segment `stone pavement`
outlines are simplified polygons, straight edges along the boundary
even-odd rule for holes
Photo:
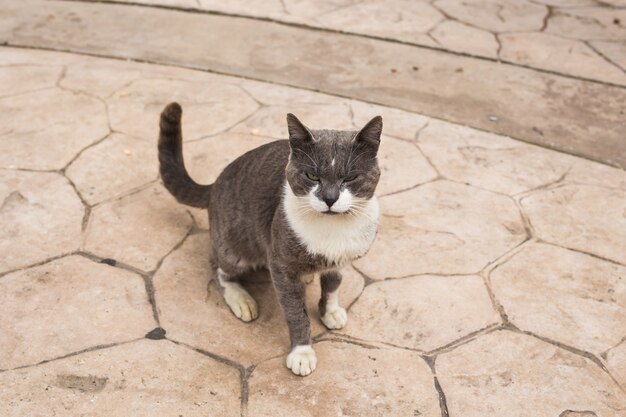
[[[197,49],[176,50],[176,63],[163,50],[161,65],[90,56],[84,54],[119,56],[100,38],[73,38],[83,3],[44,2],[38,10],[45,23],[22,21],[3,3],[0,33],[11,33],[29,48],[0,46],[0,416],[451,416],[620,417],[626,415],[626,172],[576,156],[603,145],[602,132],[615,132],[615,148],[626,154],[623,132],[623,87],[574,53],[572,68],[590,73],[589,77],[545,64],[521,63],[534,68],[485,61],[485,79],[500,65],[520,81],[510,88],[526,98],[537,92],[521,81],[537,75],[574,86],[579,107],[605,105],[614,112],[580,134],[597,134],[587,149],[563,131],[561,139],[573,147],[565,154],[503,136],[494,124],[480,130],[458,124],[437,110],[421,115],[406,110],[409,100],[390,95],[384,106],[353,99],[349,91],[318,92],[281,85],[305,82],[273,67],[258,76],[272,82],[195,70]],[[340,302],[350,310],[347,328],[327,332],[317,316],[319,282],[310,283],[307,294],[319,367],[309,378],[294,377],[283,365],[289,337],[268,276],[260,272],[246,284],[260,306],[260,317],[248,325],[234,318],[209,279],[207,213],[177,204],[158,181],[156,154],[157,118],[163,106],[174,99],[184,105],[185,160],[194,179],[210,183],[225,165],[247,150],[286,135],[285,114],[291,111],[312,127],[357,128],[378,113],[385,122],[380,158],[383,172],[378,192],[382,209],[380,233],[370,253],[346,269]],[[440,1],[433,2],[397,2],[404,15],[390,33],[365,33],[417,44],[439,41],[438,47],[496,59],[491,50],[478,48],[479,39],[454,28],[462,24],[485,33],[533,32],[541,38],[578,22],[593,31],[590,15],[625,10],[620,2],[586,0],[527,2]],[[306,24],[361,34],[358,16],[373,14],[383,22],[399,20],[393,13],[378,13],[373,2],[322,1],[314,9],[311,2],[228,2],[160,2],[274,19],[307,19]],[[130,40],[113,46],[137,60],[159,61],[139,54],[141,42],[152,43],[148,36],[129,27],[116,35]],[[567,30],[582,49],[608,43],[617,63],[623,38],[609,31],[591,39]],[[450,68],[475,64],[483,59],[424,49]],[[453,83],[436,99],[455,107],[454,97],[480,93]],[[152,7],[98,4],[95,15],[107,17],[112,7],[152,16]],[[553,91],[554,127],[569,119],[555,103],[565,103],[568,92]],[[455,48],[438,34],[451,28],[456,35]],[[62,18],[45,8],[77,7]],[[523,103],[513,101],[507,108],[524,114]],[[588,91],[601,88],[607,94],[599,101]],[[80,21],[87,32],[100,36],[97,28]],[[507,36],[498,35],[503,61]],[[585,10],[585,19],[564,18]],[[537,107],[551,99],[540,92]],[[200,15],[204,18],[238,19],[230,16]],[[463,13],[463,7],[475,7],[480,13]],[[46,24],[58,24],[43,36]],[[533,23],[540,15],[544,30]],[[454,13],[473,18],[462,22]],[[158,9],[164,16],[178,12]]]

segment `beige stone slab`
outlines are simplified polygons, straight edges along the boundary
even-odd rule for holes
[[[513,32],[539,30],[543,24],[543,20],[549,11],[546,7],[526,0],[466,0],[462,1],[456,0],[437,0],[433,4],[449,16],[465,23],[485,29],[492,32]]]
[[[0,272],[27,266],[78,249],[80,243],[81,227],[84,211],[82,203],[67,180],[60,175],[51,173],[36,173],[20,171],[0,170],[0,233]]]
[[[578,159],[572,157],[500,136],[444,122],[432,121],[419,135],[418,143],[420,148],[443,176],[450,179],[494,191],[511,195],[533,189],[556,181],[564,175]]]
[[[158,178],[158,164],[156,143],[149,143],[140,139],[122,134],[113,134],[113,135],[82,153],[67,169],[66,173],[76,186],[85,200],[90,204],[94,204],[123,195]]]
[[[414,144],[390,137],[383,136],[379,148],[378,157],[381,173],[380,180],[375,193],[380,196],[409,189],[418,185],[429,181],[437,177],[437,173],[432,167]]]
[[[537,235],[543,240],[626,264],[626,219],[624,215],[626,208],[626,190],[574,184],[566,184],[549,189],[537,191],[521,199],[521,204],[531,223]]]
[[[5,66],[0,66],[0,79],[4,80],[0,86],[0,97],[10,96],[53,87],[62,73],[63,68],[58,66],[41,65],[16,64]]]
[[[152,271],[161,259],[166,255],[184,238],[191,226],[192,219],[183,206],[178,203],[161,184],[156,184],[139,192],[99,205],[92,210],[84,245],[86,250],[104,258],[112,258],[145,271]]]
[[[160,341],[141,340],[132,343],[86,353],[34,367],[0,374],[0,384],[4,387],[0,392],[0,414],[7,417],[60,415],[105,417],[130,415],[139,417],[204,416],[210,415],[230,417],[240,416],[241,383],[238,370],[223,364],[191,350],[164,340]]]
[[[0,130],[3,134],[0,143],[0,165],[4,168],[19,168],[43,170],[61,169],[82,149],[102,138],[109,132],[104,104],[96,99],[82,94],[75,94],[55,88],[37,91],[0,99]],[[58,75],[58,68],[52,67],[50,69],[53,75]]]
[[[622,113],[626,89],[557,76],[515,66],[378,40],[287,26],[263,21],[205,14],[197,14],[119,5],[52,2],[39,3],[33,8],[26,2],[2,2],[2,11],[12,14],[15,30],[0,31],[0,37],[8,43],[141,59],[150,61],[204,69],[301,87],[397,107],[514,137],[625,167],[626,151],[622,143],[626,133]],[[531,13],[514,15],[525,24],[531,22],[534,28],[539,13],[535,11],[546,7],[528,3]],[[148,44],[144,38],[144,33],[152,34]],[[81,18],[81,24],[73,23],[72,18]],[[94,27],[107,28],[99,31],[87,30]],[[543,11],[538,22],[540,28],[543,21]],[[173,99],[172,91],[164,98]],[[50,13],[57,18],[48,20]]]
[[[332,12],[327,13],[317,19],[318,24],[322,26],[340,30],[346,30],[353,33],[403,40],[409,42],[415,42],[444,19],[443,14],[426,2],[406,0],[387,0],[383,8],[379,1],[367,0],[358,2],[351,6],[339,8]]]
[[[309,105],[307,104],[322,105],[339,104],[347,101],[342,98],[312,91],[286,86],[244,79],[240,83],[240,87],[250,95],[255,100],[263,105],[280,107],[296,105]]]
[[[535,67],[543,68],[566,74],[570,74],[591,79],[597,79],[622,85],[626,85],[626,73],[603,58],[587,45],[581,41],[567,39],[545,33],[512,33],[510,34],[501,34],[499,37],[502,47],[500,51],[500,57],[505,60]]]
[[[0,340],[0,370],[33,364],[99,345],[126,341],[141,337],[156,326],[146,292],[143,279],[136,274],[91,261],[79,256],[70,256],[33,268],[9,274],[0,280]]]
[[[552,416],[565,416],[567,411],[578,412],[591,412],[598,416],[613,417],[621,416],[626,408],[626,396],[604,371],[592,361],[531,337],[506,331],[497,331],[482,336],[450,352],[438,356],[436,364],[436,372],[446,397],[449,414],[476,417],[495,415],[503,417]]]
[[[331,13],[335,10],[344,8],[356,3],[356,0],[321,0],[317,1],[303,0],[285,0],[281,3],[285,4],[281,14],[309,18],[309,19],[317,16]]]
[[[608,353],[607,358],[607,363],[609,370],[622,386],[622,387],[626,387],[626,342],[622,342],[620,345],[614,348]]]
[[[161,323],[171,338],[225,357],[247,366],[275,356],[280,356],[282,361],[290,346],[286,323],[266,272],[261,272],[250,276],[245,285],[259,305],[259,317],[251,323],[245,323],[236,318],[229,309],[211,278],[208,256],[210,249],[210,240],[207,233],[190,236],[183,245],[166,258],[154,278],[155,294]],[[344,278],[340,291],[340,304],[346,308],[361,292],[363,287],[363,279],[355,270],[347,269],[344,273]],[[312,335],[317,335],[325,330],[319,319],[317,306],[320,295],[319,284],[317,280],[307,286],[307,306],[312,325]]]
[[[229,84],[217,79],[200,82],[172,79],[141,79],[131,83],[109,100],[109,113],[113,129],[134,136],[154,141],[158,136],[158,118],[165,105],[173,101],[179,102],[183,109],[183,134],[185,139],[190,140],[222,132],[249,116],[258,108],[257,104],[235,84]]]
[[[248,415],[287,417],[295,416],[310,417],[339,416],[412,416],[437,417],[441,415],[438,396],[435,390],[431,371],[423,360],[413,352],[389,349],[370,349],[347,343],[325,341],[314,345],[319,363],[315,372],[303,379],[288,372],[282,357],[265,362],[256,367],[249,379]]]
[[[596,162],[580,159],[578,159],[567,174],[564,180],[567,182],[600,186],[600,187],[617,188],[626,191],[626,171],[601,164]]]
[[[451,274],[473,274],[484,268],[487,264],[525,240],[526,233],[514,201],[507,197],[449,181],[435,181],[408,191],[381,198],[381,221],[377,238],[367,255],[354,263],[357,268],[374,279],[432,273]]]
[[[453,20],[445,20],[436,26],[431,32],[432,37],[445,49],[468,54],[488,57],[493,58],[497,58],[498,54],[498,43],[494,35],[488,31]]]
[[[503,307],[509,318],[517,327],[582,350],[598,355],[619,342],[626,334],[626,285],[623,278],[626,274],[626,268],[590,256],[545,244],[534,244],[525,248],[511,259],[492,272],[490,277],[491,285],[497,299]]]
[[[626,26],[622,23],[626,21],[626,10],[617,8],[585,7],[556,10],[548,21],[546,32],[569,38],[588,40],[618,41],[623,42],[626,37]]]
[[[410,278],[377,282],[367,287],[350,311],[350,325],[346,333],[363,340],[388,343],[397,346],[429,351],[442,347],[466,335],[499,322],[499,316],[493,307],[482,278],[475,276],[421,276]]]

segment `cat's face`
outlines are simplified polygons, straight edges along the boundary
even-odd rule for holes
[[[287,118],[291,151],[289,162],[286,169],[286,176],[289,186],[299,201],[303,214],[308,212],[335,215],[352,213],[359,214],[365,202],[372,198],[379,179],[380,173],[377,160],[377,155],[382,129],[382,118],[378,116],[374,118],[360,131],[310,130],[306,127],[293,115],[289,114]]]

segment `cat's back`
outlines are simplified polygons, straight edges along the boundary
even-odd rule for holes
[[[277,207],[280,202],[285,178],[285,168],[287,164],[290,151],[288,140],[280,140],[263,145],[251,150],[240,156],[228,165],[217,178],[213,186],[209,208],[211,223],[221,230],[226,229],[244,228],[253,236],[256,232],[265,240],[269,235],[272,220]]]
[[[279,140],[262,145],[243,154],[230,163],[220,174],[215,182],[215,188],[222,188],[226,185],[232,187],[241,192],[246,191],[254,193],[255,189],[254,186],[258,186],[265,190],[275,187],[280,188],[285,179],[284,172],[288,159],[290,150],[288,140]]]

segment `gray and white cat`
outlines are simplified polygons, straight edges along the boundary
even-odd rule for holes
[[[379,207],[374,192],[380,176],[377,157],[382,129],[382,117],[376,116],[359,131],[310,130],[291,114],[286,115],[290,140],[279,140],[251,150],[230,163],[212,185],[199,185],[189,177],[183,162],[181,124],[182,108],[176,103],[171,103],[162,112],[160,122],[159,152],[160,172],[165,186],[178,201],[187,205],[208,209],[212,244],[210,259],[214,278],[227,304],[236,316],[246,322],[258,317],[258,307],[254,299],[238,282],[238,278],[255,268],[266,267],[269,271],[289,329],[292,348],[286,359],[287,366],[294,374],[306,376],[316,368],[317,359],[310,341],[310,323],[305,305],[305,278],[319,272],[322,291],[318,309],[323,323],[330,329],[341,329],[347,322],[346,311],[338,304],[338,290],[342,278],[338,270],[342,265],[365,254],[373,242],[378,227]]]

